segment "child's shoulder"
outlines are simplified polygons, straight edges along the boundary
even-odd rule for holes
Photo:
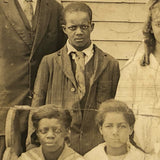
[[[128,156],[129,158],[133,158],[133,160],[135,159],[137,159],[137,160],[145,160],[146,154],[142,151],[134,146],[136,146],[130,145],[130,149],[128,153]],[[132,159],[131,159],[132,160]]]
[[[96,158],[101,159],[102,156],[106,156],[104,148],[105,147],[105,143],[102,143],[98,145],[85,154],[84,157],[86,160],[96,160],[98,159]]]
[[[41,153],[42,155],[41,150],[41,148],[40,147],[36,147],[36,148],[31,149],[24,153],[22,153],[22,155],[17,159],[20,160],[26,159],[29,160],[36,160],[38,158],[40,160],[41,158]]]
[[[111,59],[112,60],[116,60],[111,54],[105,51],[104,51],[96,45],[94,43],[95,51],[104,56]]]

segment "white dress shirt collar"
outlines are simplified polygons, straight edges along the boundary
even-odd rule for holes
[[[93,44],[93,42],[91,42],[90,46],[87,48],[81,51],[84,53],[85,53],[85,64],[87,64],[92,57],[94,53]],[[72,52],[77,52],[77,50],[70,44],[68,40],[67,41],[67,45],[66,43],[68,51],[67,54],[70,54]]]

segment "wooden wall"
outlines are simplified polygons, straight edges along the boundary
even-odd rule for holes
[[[114,56],[115,58],[119,60],[121,66],[132,56],[134,55],[137,49],[142,42],[143,38],[142,32],[143,24],[146,18],[147,12],[146,14],[147,8],[146,4],[148,0],[60,0],[64,7],[65,6],[69,3],[75,1],[83,1],[88,4],[91,8],[93,12],[93,20],[95,23],[95,28],[93,32],[91,37],[94,42],[95,43],[103,50]]]

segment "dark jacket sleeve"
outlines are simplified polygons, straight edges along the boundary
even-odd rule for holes
[[[45,104],[46,97],[48,85],[49,73],[49,69],[47,61],[47,57],[45,56],[42,60],[39,67],[35,83],[34,88],[33,98],[32,103],[32,107],[38,107]],[[32,142],[32,138],[31,138],[33,133],[35,132],[35,128],[33,126],[31,118],[33,113],[33,111],[31,110],[29,115],[28,124],[28,133],[26,141],[26,149],[28,150],[32,148],[36,147],[35,144],[30,143]]]
[[[119,65],[118,61],[115,61],[113,68],[112,77],[112,84],[113,82],[112,87],[112,92],[111,95],[112,93],[112,98],[114,98],[116,93],[117,88],[120,76],[120,72]]]
[[[40,106],[45,104],[47,91],[48,86],[49,72],[49,67],[48,65],[46,55],[42,60],[39,67],[35,83],[34,88],[33,96],[32,105],[34,107]]]
[[[65,45],[67,38],[66,34],[64,33],[62,28],[63,20],[63,6],[57,2],[55,2],[55,0],[54,1],[52,0],[52,5],[50,6],[51,12],[51,17],[50,22],[54,22],[55,21],[55,12],[57,16],[56,18],[57,22],[55,22],[57,24],[56,28],[57,26],[56,30],[57,28],[57,33],[53,32],[55,33],[50,32],[52,35],[49,37],[54,37],[53,33],[54,34],[57,34],[57,40],[56,44],[57,46],[56,51],[60,49]],[[55,24],[54,23],[50,23],[48,30],[52,30],[52,28],[55,28]],[[52,44],[50,44],[54,46],[55,44],[56,43]],[[55,52],[55,50],[52,50],[52,52]],[[55,8],[55,6],[57,11],[56,13]]]

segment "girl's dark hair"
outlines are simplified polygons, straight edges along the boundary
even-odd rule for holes
[[[70,128],[72,120],[72,118],[68,110],[63,109],[61,106],[57,106],[53,104],[49,104],[39,107],[33,112],[32,117],[32,122],[35,129],[36,130],[38,129],[39,121],[44,118],[54,118],[59,120],[64,126],[67,131]],[[39,146],[40,144],[40,143],[37,136],[36,131],[32,133],[31,138],[31,143],[36,145]],[[66,143],[70,143],[70,140],[68,136],[66,135],[65,139]]]
[[[55,104],[48,104],[37,108],[34,112],[32,116],[32,120],[34,128],[37,130],[38,128],[39,121],[44,118],[53,118],[57,119],[65,125],[63,126],[67,129],[70,128],[71,123],[72,119],[72,118],[68,110],[64,110],[62,107],[54,105]]]
[[[145,52],[144,56],[141,61],[141,65],[144,66],[150,63],[149,60],[150,54],[153,53],[154,53],[155,49],[156,41],[152,28],[152,12],[155,6],[155,3],[156,5],[159,1],[160,2],[159,0],[150,0],[149,5],[149,10],[147,19],[145,23],[144,24],[143,30],[144,42],[144,46]]]
[[[99,108],[98,111],[97,115],[96,116],[96,123],[100,126],[104,125],[103,124],[106,113],[111,112],[116,112],[120,113],[119,112],[123,113],[125,119],[129,125],[130,127],[134,127],[135,119],[135,117],[133,111],[123,102],[117,100],[111,99],[112,100],[108,100],[102,103]]]
[[[110,112],[122,113],[125,119],[129,125],[129,126],[134,128],[135,121],[135,117],[133,112],[124,102],[113,99],[109,99],[111,100],[107,100],[103,102],[100,106],[98,110],[98,112],[96,116],[96,123],[98,126],[102,126],[105,118],[106,114]],[[134,146],[142,151],[144,151],[134,142],[133,137],[134,139],[134,130],[133,132],[130,136],[129,139],[131,144],[135,145]]]

